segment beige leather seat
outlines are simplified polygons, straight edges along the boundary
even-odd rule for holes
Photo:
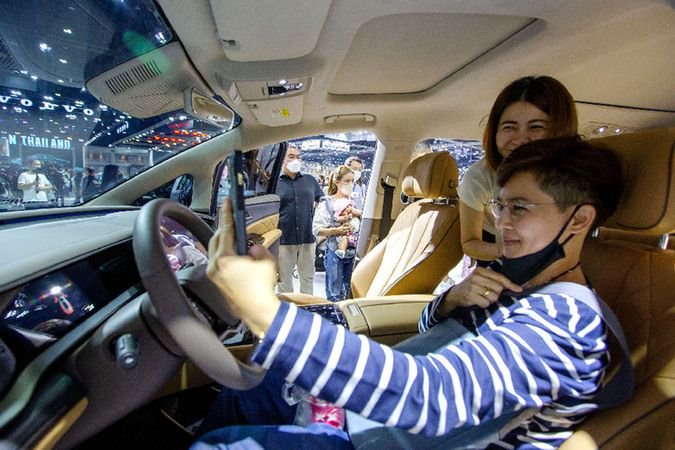
[[[387,237],[373,248],[355,267],[351,281],[353,298],[373,297],[408,294],[431,294],[444,277],[463,257],[460,240],[459,210],[457,204],[458,169],[455,159],[447,152],[435,152],[422,155],[411,161],[404,174],[401,191],[408,196],[418,198],[401,212],[392,225]],[[302,294],[283,293],[280,298],[302,304],[318,303],[325,300]]]
[[[663,129],[594,140],[619,151],[627,162],[628,174],[627,190],[617,211],[600,231],[597,237],[589,239],[582,255],[582,265],[591,283],[616,314],[623,327],[630,349],[636,377],[636,389],[632,400],[618,407],[598,412],[589,418],[561,448],[567,450],[604,448],[609,449],[675,449],[675,249],[667,249],[667,243],[661,237],[675,232],[675,129]]]
[[[386,238],[376,245],[357,265],[352,276],[351,285],[353,298],[406,294],[430,294],[443,278],[462,258],[462,253],[459,232],[459,210],[457,204],[458,169],[455,161],[448,152],[435,152],[422,155],[413,160],[406,169],[402,184],[402,193],[418,199],[403,210],[395,220]],[[440,199],[447,200],[439,204]]]

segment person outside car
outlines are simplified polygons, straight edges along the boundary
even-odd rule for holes
[[[53,190],[53,185],[42,171],[42,162],[37,159],[33,159],[27,171],[21,173],[18,178],[17,183],[18,189],[23,191],[23,203],[40,202],[45,202],[49,201],[49,195]]]
[[[354,173],[348,166],[340,166],[330,174],[328,182],[328,195],[322,199],[315,214],[312,226],[312,231],[318,240],[325,240],[326,249],[324,262],[326,275],[325,282],[327,299],[331,301],[338,301],[350,297],[350,285],[354,262],[358,237],[360,210],[356,210],[352,194],[354,187]]]
[[[312,176],[301,172],[302,160],[299,148],[289,143],[283,163],[283,172],[279,179],[276,191],[280,198],[280,212],[279,227],[282,232],[279,250],[279,280],[278,289],[279,293],[293,292],[293,270],[297,267],[301,293],[313,295],[313,282],[315,271],[314,263],[315,251],[315,238],[312,232],[312,223],[315,207],[323,194],[316,179]]]

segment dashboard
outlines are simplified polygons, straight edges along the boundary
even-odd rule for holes
[[[33,436],[42,423],[31,418],[31,402],[39,402],[53,408],[73,408],[85,399],[88,403],[77,423],[63,439],[64,448],[100,431],[102,425],[112,423],[150,401],[163,388],[178,389],[175,376],[185,358],[185,353],[167,333],[148,294],[143,287],[136,265],[132,242],[138,209],[120,210],[91,209],[80,212],[30,218],[24,214],[20,220],[0,222],[0,240],[3,244],[3,253],[0,259],[0,433]],[[384,299],[378,303],[348,303],[343,310],[336,304],[305,305],[306,309],[358,332],[367,332],[383,340],[398,337],[399,329],[377,320],[382,309],[392,310],[390,300]],[[154,239],[159,237],[169,267],[181,277],[205,269],[198,266],[207,261],[207,250],[194,236],[175,220],[164,218]],[[188,284],[185,292],[199,319],[204,319],[220,337],[221,341],[240,355],[245,356],[254,342],[251,333],[239,323],[211,322],[213,314],[200,310],[203,304]],[[405,332],[414,332],[422,301],[408,307],[415,314],[401,314],[407,303],[396,301],[396,323],[406,322],[401,316],[415,316],[414,324],[406,324]],[[134,365],[126,363],[131,354]]]
[[[67,270],[60,270],[21,287],[1,316],[3,322],[13,328],[20,328],[40,332],[53,337],[59,337],[66,333],[81,318],[97,309],[97,302],[80,287],[82,281],[92,278],[86,277],[77,282],[73,280],[80,275],[91,271],[90,267],[83,263],[79,263]]]
[[[38,354],[125,291],[135,285],[140,285],[140,278],[137,271],[130,239],[133,230],[129,227],[127,239],[120,242],[109,242],[106,248],[94,251],[85,258],[32,279],[11,289],[12,293],[0,311],[0,339],[11,343],[13,348],[20,348],[20,368]],[[199,265],[207,262],[207,252],[203,245],[187,230],[175,220],[165,217],[160,226],[161,238],[168,262],[174,272],[186,267]],[[134,213],[115,213],[91,218],[76,218],[58,222],[62,231],[65,221],[71,226],[75,224],[81,232],[89,228],[86,224],[96,229],[103,219],[120,219],[119,215],[136,217]],[[42,234],[54,231],[48,224],[32,225],[33,239],[39,241]],[[71,247],[67,235],[65,240],[53,242],[52,251],[59,250],[58,246]],[[90,235],[84,233],[79,236],[81,242],[88,242]]]
[[[137,269],[133,248],[134,227],[139,213],[139,208],[80,208],[68,211],[44,212],[39,215],[21,214],[0,221],[0,241],[3,247],[0,262],[0,432],[32,436],[39,424],[23,413],[30,414],[29,402],[46,402],[56,408],[70,407],[85,395],[89,402],[81,425],[67,438],[73,443],[92,433],[102,423],[110,423],[149,400],[155,391],[169,382],[184,359],[180,350],[164,332],[157,320]],[[170,267],[176,271],[207,262],[207,250],[177,221],[165,218],[158,233]],[[130,338],[140,350],[135,369],[121,363],[129,354],[121,353],[116,342],[123,337]],[[147,383],[130,382],[142,373]],[[125,396],[119,396],[116,388],[125,385]]]
[[[64,336],[85,320],[100,310],[123,292],[140,283],[140,279],[134,262],[131,241],[126,241],[105,249],[86,258],[34,279],[17,287],[8,303],[0,313],[0,339],[12,348],[18,362],[16,369],[21,370],[40,353]]]

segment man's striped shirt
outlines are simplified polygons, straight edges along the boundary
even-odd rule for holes
[[[609,360],[604,322],[590,307],[566,294],[533,294],[521,298],[504,297],[487,309],[475,307],[458,309],[453,315],[476,335],[443,347],[440,351],[421,356],[405,354],[355,334],[291,304],[283,303],[265,338],[253,354],[253,360],[267,369],[284,371],[287,381],[302,387],[314,395],[386,425],[430,436],[442,435],[457,427],[478,424],[506,413],[528,409],[532,412],[520,425],[492,444],[493,448],[557,448],[571,433],[571,429],[597,406],[591,401],[602,380]],[[424,331],[439,321],[434,314],[443,297],[439,297],[425,308],[420,321],[420,330]]]

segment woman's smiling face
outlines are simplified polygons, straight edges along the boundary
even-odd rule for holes
[[[514,149],[527,142],[550,137],[551,133],[551,119],[548,114],[542,111],[532,104],[524,101],[518,101],[508,106],[503,112],[500,118],[495,139],[497,148],[502,157],[508,156]]]

